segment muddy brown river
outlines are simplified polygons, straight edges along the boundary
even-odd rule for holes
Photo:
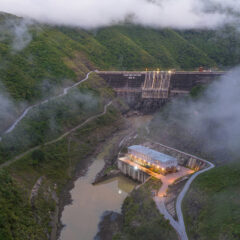
[[[123,176],[114,178],[101,183],[102,184],[92,185],[92,183],[97,173],[102,169],[104,165],[104,161],[101,159],[96,159],[93,163],[89,168],[87,174],[76,181],[74,187],[71,192],[71,196],[73,201],[71,205],[66,205],[62,214],[62,222],[65,226],[62,230],[60,237],[60,240],[92,240],[98,231],[98,225],[102,216],[104,212],[108,210],[113,211],[120,212],[122,203],[128,194],[132,191],[135,186],[135,183],[129,179]]]
[[[93,240],[98,231],[98,225],[104,212],[107,211],[111,211],[120,212],[123,201],[136,185],[136,183],[123,176],[111,179],[100,184],[94,185],[91,184],[94,180],[96,176],[105,165],[103,158],[108,155],[112,145],[119,145],[119,140],[117,136],[111,140],[111,143],[106,145],[101,153],[89,168],[87,174],[75,181],[74,187],[71,192],[72,204],[65,206],[62,215],[61,221],[65,226],[62,230],[59,240]],[[139,135],[142,130],[145,136],[149,132],[148,125],[152,118],[152,116],[137,116],[128,118],[128,120]],[[124,132],[124,136],[128,134],[128,131]]]

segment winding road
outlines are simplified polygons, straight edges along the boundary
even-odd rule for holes
[[[9,133],[13,131],[21,120],[27,115],[30,110],[38,106],[48,103],[48,102],[64,96],[65,95],[73,88],[77,87],[80,84],[88,80],[89,76],[92,72],[96,72],[96,69],[95,71],[91,71],[87,73],[86,77],[78,82],[77,82],[73,85],[65,88],[63,89],[63,93],[60,94],[45,100],[41,102],[34,105],[30,106],[24,110],[24,111],[15,121],[3,134],[4,135]],[[0,142],[2,141],[2,137],[0,135]]]
[[[189,189],[191,184],[196,177],[202,173],[210,170],[215,167],[213,163],[203,159],[200,159],[207,163],[208,167],[197,172],[192,175],[189,179],[180,193],[177,199],[176,206],[176,210],[178,221],[174,220],[172,216],[168,212],[165,206],[164,200],[164,196],[156,196],[154,199],[159,210],[170,223],[177,232],[181,240],[188,240],[188,235],[187,237],[186,229],[182,212],[182,202],[184,197]],[[67,94],[71,89],[76,87],[80,84],[84,82],[88,79],[90,74],[96,71],[90,71],[86,76],[86,77],[73,85],[63,89],[63,93],[53,97],[45,100],[37,104],[28,107],[24,111],[15,121],[4,133],[4,135],[9,133],[13,131],[21,120],[27,115],[30,110],[36,107],[63,96]],[[82,123],[70,130],[65,133],[56,139],[50,141],[45,143],[44,146],[46,146],[57,142],[61,140],[73,132],[77,130],[85,125],[91,121],[106,114],[108,107],[112,104],[112,100],[104,106],[104,111],[101,113],[91,117],[86,120]],[[39,145],[32,148],[27,151],[4,163],[0,165],[0,170],[4,167],[8,166],[18,160],[35,150],[39,149],[43,145]],[[174,150],[179,151],[179,150],[172,148],[170,149]],[[0,136],[0,142],[3,140]],[[182,152],[183,153],[192,156],[190,154]]]
[[[215,167],[216,166],[212,163],[208,161],[204,160],[208,165],[209,163],[209,167],[208,167],[197,172],[191,176],[185,185],[183,189],[180,193],[177,199],[176,206],[176,210],[178,218],[178,221],[181,227],[182,227],[182,231],[184,232],[185,238],[182,238],[182,240],[188,239],[186,232],[185,223],[184,225],[184,220],[182,212],[182,202],[184,197],[189,189],[191,184],[197,176]]]
[[[192,175],[186,183],[184,187],[180,193],[177,198],[176,205],[176,211],[178,219],[178,221],[175,220],[169,213],[166,208],[164,201],[164,197],[159,195],[154,198],[154,200],[160,212],[160,213],[164,215],[165,219],[169,220],[170,223],[174,229],[175,229],[179,236],[181,240],[188,240],[188,238],[184,221],[182,210],[182,202],[184,197],[189,189],[191,184],[197,176],[204,172],[208,171],[213,168],[215,167],[215,165],[207,160],[201,159],[203,161],[208,164],[208,167],[197,172]],[[197,157],[181,151],[183,153],[187,155],[192,157],[197,158]],[[171,149],[179,152],[179,150],[172,148]]]
[[[61,140],[73,132],[77,130],[85,125],[91,121],[106,114],[108,108],[112,103],[112,101],[111,101],[106,104],[105,104],[103,112],[93,116],[89,118],[82,123],[75,127],[71,129],[56,139],[50,141],[45,143],[44,146],[46,146],[57,142]],[[34,147],[23,153],[8,161],[0,165],[0,169],[2,169],[4,167],[8,166],[13,163],[30,153],[42,147],[42,145],[37,145],[39,146]]]

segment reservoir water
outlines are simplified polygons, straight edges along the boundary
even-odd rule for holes
[[[60,240],[92,240],[98,231],[98,226],[100,219],[104,212],[108,210],[113,211],[120,212],[122,203],[129,193],[132,191],[136,184],[129,179],[123,176],[114,178],[101,183],[102,184],[92,185],[92,183],[97,173],[102,169],[104,165],[104,161],[101,159],[96,159],[93,163],[89,168],[87,174],[84,176],[79,178],[75,183],[75,185],[71,192],[71,196],[73,201],[71,205],[66,205],[62,214],[62,222],[65,226],[62,230]]]

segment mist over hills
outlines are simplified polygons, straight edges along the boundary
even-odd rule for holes
[[[240,3],[236,0],[230,0],[226,1],[222,0],[129,0],[104,0],[100,1],[96,0],[82,1],[69,0],[66,2],[62,0],[35,1],[23,0],[19,3],[18,0],[2,0],[0,4],[0,9],[5,12],[31,18],[43,23],[59,25],[75,26],[86,29],[94,29],[100,27],[106,27],[117,23],[121,23],[127,21],[144,26],[160,28],[189,29],[214,29],[225,24],[234,24],[239,23]]]
[[[59,93],[64,86],[68,86],[81,79],[91,70],[132,70],[159,69],[196,70],[200,66],[207,68],[226,70],[240,64],[240,33],[236,27],[226,24],[214,29],[192,28],[183,30],[164,27],[157,28],[130,23],[126,20],[124,24],[105,26],[89,29],[58,24],[52,25],[27,18],[21,18],[10,14],[0,13],[0,134],[22,110],[40,100]],[[104,103],[114,98],[114,93],[101,78],[94,74],[69,96],[36,109],[19,125],[17,129],[0,143],[0,162],[4,162],[32,147],[40,146],[38,150],[27,154],[16,162],[0,172],[0,201],[1,205],[0,216],[0,239],[45,239],[50,232],[50,223],[57,205],[51,194],[55,191],[59,194],[72,176],[73,169],[95,151],[96,146],[118,131],[122,122],[120,106],[112,106],[106,114],[90,123],[75,133],[70,146],[70,137],[48,146],[43,144],[56,137],[102,110]],[[218,239],[225,234],[233,239],[239,236],[239,163],[233,166],[223,166],[214,170],[214,174],[210,173],[196,183],[196,194],[193,190],[188,197],[187,219],[191,234],[195,237],[196,228],[202,237],[191,239]],[[199,111],[204,122],[210,108],[210,119],[220,116],[219,122],[225,117],[228,133],[239,134],[234,128],[238,128],[238,84],[232,86],[233,92],[228,84],[239,76],[237,70],[226,83],[229,95],[224,95],[225,88],[218,91],[217,100],[219,108],[204,102]],[[188,101],[184,111],[177,105],[179,111],[172,110],[174,114],[181,112],[186,125],[197,116],[191,115],[198,103],[193,98],[190,109]],[[42,176],[46,177],[33,207],[29,200],[29,196],[35,183]],[[194,132],[195,141],[183,132],[186,137],[189,148],[193,148],[194,142],[200,150],[204,147],[199,143],[199,136]],[[167,129],[169,136],[172,132],[175,141],[179,138],[179,145],[183,139],[173,127]],[[152,123],[162,132],[158,119]],[[213,130],[212,124],[203,130]],[[234,100],[234,108],[229,107]],[[179,122],[180,113],[175,119]],[[7,0],[13,4],[15,0]],[[237,149],[238,142],[234,139]],[[217,198],[219,204],[214,204]],[[225,135],[221,140],[226,141]],[[221,0],[214,0],[216,4]],[[229,195],[233,200],[229,202]],[[184,129],[181,123],[180,130]]]
[[[175,30],[166,28],[162,29],[156,29],[129,24],[119,25],[91,30],[62,26],[43,25],[32,20],[20,18],[13,15],[1,13],[0,18],[0,26],[1,30],[0,39],[0,52],[1,56],[0,61],[1,68],[0,69],[1,81],[14,99],[32,101],[40,98],[47,94],[50,88],[45,86],[55,85],[59,86],[70,81],[76,81],[77,77],[82,77],[90,69],[97,68],[103,70],[141,70],[157,68],[164,69],[174,68],[184,70],[191,70],[196,69],[200,66],[204,66],[208,68],[218,68],[225,69],[237,65],[240,61],[240,34],[235,28],[227,26],[217,30]]]
[[[240,33],[236,28],[226,25],[215,30],[177,30],[166,28],[158,29],[127,23],[88,30],[77,27],[58,26],[43,24],[28,18],[23,18],[1,12],[0,17],[0,85],[1,109],[0,118],[1,122],[0,131],[6,128],[9,121],[13,120],[28,105],[59,92],[64,86],[69,85],[84,77],[92,69],[107,70],[132,70],[159,69],[195,70],[202,66],[215,69],[227,69],[240,63]]]

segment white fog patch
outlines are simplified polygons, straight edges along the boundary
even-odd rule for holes
[[[21,23],[15,24],[13,26],[13,34],[14,38],[13,39],[12,46],[13,50],[17,51],[21,51],[23,49],[30,43],[32,39],[32,35],[30,34],[28,29],[29,23],[23,20],[19,22]]]
[[[6,90],[5,89],[4,85],[0,82],[0,133],[8,126],[9,122],[10,121],[16,117],[16,113],[17,109],[14,102],[10,96],[8,95]]]
[[[92,0],[45,0],[41,1],[37,0],[1,0],[0,5],[0,10],[6,12],[35,19],[42,22],[56,24],[62,24],[76,26],[84,28],[93,28],[112,25],[112,24],[122,22],[129,18],[135,23],[150,26],[158,27],[189,28],[214,28],[226,23],[232,23],[238,21],[238,15],[233,13],[239,13],[240,9],[240,2],[233,0],[152,0]]]
[[[33,20],[25,19],[10,19],[6,18],[5,21],[1,22],[0,27],[0,40],[2,41],[6,41],[10,42],[10,45],[13,52],[17,52],[22,50],[31,42],[32,38],[32,36],[30,32],[29,33],[29,28],[33,22],[31,21]]]
[[[14,106],[13,102],[6,96],[4,96],[4,95],[0,93],[0,119],[7,118],[11,117],[12,109]]]
[[[239,153],[240,139],[240,68],[236,68],[225,75],[218,80],[211,84],[200,98],[192,100],[190,99],[186,100],[176,99],[168,106],[167,113],[167,122],[164,115],[160,114],[156,120],[155,125],[165,122],[171,126],[180,126],[182,133],[187,133],[200,140],[201,144],[198,148],[213,152],[223,152],[225,148],[232,153]]]

